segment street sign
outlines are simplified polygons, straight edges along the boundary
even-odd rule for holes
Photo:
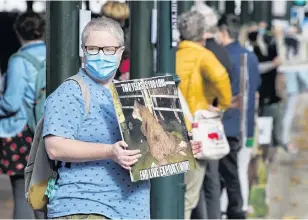
[[[171,3],[171,26],[172,30],[171,31],[172,43],[172,47],[176,47],[178,42],[178,34],[177,25],[178,5],[177,0],[172,0]]]

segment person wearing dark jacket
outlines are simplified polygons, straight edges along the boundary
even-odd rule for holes
[[[277,46],[275,42],[269,32],[264,33],[261,31],[255,30],[257,31],[251,31],[248,35],[249,40],[253,47],[253,50],[257,57],[260,63],[259,66],[262,81],[259,92],[260,94],[260,98],[259,102],[260,108],[260,116],[273,117],[273,127],[272,142],[271,146],[263,146],[266,153],[266,158],[270,163],[273,159],[273,157],[278,146],[283,146],[282,135],[282,123],[284,111],[283,110],[283,104],[281,99],[277,93],[276,88],[277,68],[281,63],[280,59],[277,52]]]
[[[221,215],[220,208],[220,189],[219,164],[219,160],[208,160],[207,165],[206,172],[203,185],[203,188],[200,193],[200,199],[199,203],[197,207],[192,214],[193,218],[204,219],[220,219]],[[217,25],[218,19],[216,13],[210,7],[203,3],[200,3],[190,9],[193,11],[196,11],[200,13],[204,16],[205,20],[206,28],[206,42],[205,47],[213,53],[219,61],[225,68],[229,74],[232,70],[232,64],[227,51],[224,47],[220,45],[216,42],[215,35],[217,32]],[[218,101],[217,98],[213,104],[215,107]],[[204,207],[206,203],[206,212],[203,211]]]
[[[237,40],[238,38],[240,27],[240,21],[238,17],[233,15],[224,15],[218,22],[218,26],[217,41],[226,48],[232,63],[232,70],[230,73],[232,93],[233,98],[240,95],[240,63],[241,55],[247,53],[248,85],[248,104],[246,114],[247,141],[254,137],[255,119],[255,95],[260,84],[260,75],[258,65],[258,60],[255,54],[242,47]],[[223,181],[221,182],[222,188],[226,188],[228,197],[228,207],[226,213],[228,219],[245,219],[246,217],[245,213],[243,210],[243,201],[238,171],[238,153],[241,148],[241,141],[240,123],[241,125],[241,114],[239,109],[232,108],[227,110],[224,114],[223,119],[224,128],[230,147],[230,153],[219,161],[219,171]]]

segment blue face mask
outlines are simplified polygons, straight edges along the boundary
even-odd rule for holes
[[[261,28],[259,29],[259,33],[261,36],[265,35],[266,31],[266,29],[265,28]]]
[[[116,55],[107,55],[100,53],[96,55],[85,55],[86,61],[85,67],[90,75],[94,78],[98,80],[102,80],[102,81],[110,79],[113,75],[117,69],[118,65],[118,59]]]

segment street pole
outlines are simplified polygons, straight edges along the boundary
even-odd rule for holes
[[[80,66],[79,53],[79,11],[81,8],[81,1],[47,1],[46,20],[47,24],[46,33],[47,55],[47,94],[51,93],[67,78],[77,73]]]
[[[209,6],[217,11],[218,11],[219,5],[219,1],[217,0],[206,0],[205,3]]]
[[[272,1],[264,1],[264,7],[266,10],[266,18],[265,18],[269,27],[271,27],[272,23],[273,16],[272,13],[272,5],[273,5]]]
[[[242,24],[246,24],[250,21],[249,8],[249,4],[248,0],[245,0],[241,1],[241,12],[240,16],[241,18],[241,22]]]
[[[177,175],[160,178],[156,178],[151,180],[151,219],[184,219],[184,197],[185,191],[184,176],[182,173]],[[157,59],[158,63],[156,75],[173,75],[178,83],[178,80],[175,73],[175,58],[176,46],[172,46],[172,30],[171,13],[171,9],[173,9],[173,13],[177,11],[177,1],[158,1],[158,43],[157,47],[158,53]]]
[[[262,15],[260,15],[264,12],[260,13],[261,11],[261,5],[262,1],[256,0],[254,1],[253,2],[253,11],[252,16],[254,21],[256,22],[260,22],[262,19]]]
[[[287,1],[287,9],[285,15],[284,14],[283,19],[288,20],[289,22],[290,18],[290,12],[291,8],[293,5],[293,1]]]
[[[235,1],[226,1],[225,4],[225,10],[226,14],[235,14]]]
[[[186,0],[184,1],[178,1],[178,13],[179,15],[190,10],[191,6],[192,7],[194,3],[195,2]]]
[[[26,2],[27,6],[27,12],[32,12],[33,10],[33,1],[28,1]]]
[[[257,1],[253,1],[253,15],[254,21],[258,22],[263,21],[268,22],[266,23],[271,24],[272,16],[272,1],[265,1],[255,0]],[[263,13],[260,13],[261,12]]]
[[[131,63],[130,76],[132,79],[136,79],[145,78],[153,76],[153,47],[154,47],[151,43],[151,19],[152,11],[154,3],[153,1],[130,1],[130,31],[131,35],[130,39],[131,45],[131,57],[130,55]]]

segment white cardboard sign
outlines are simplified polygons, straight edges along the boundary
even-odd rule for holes
[[[259,143],[260,145],[271,144],[272,137],[273,123],[273,118],[271,117],[258,117],[258,121],[257,121],[259,133]]]

